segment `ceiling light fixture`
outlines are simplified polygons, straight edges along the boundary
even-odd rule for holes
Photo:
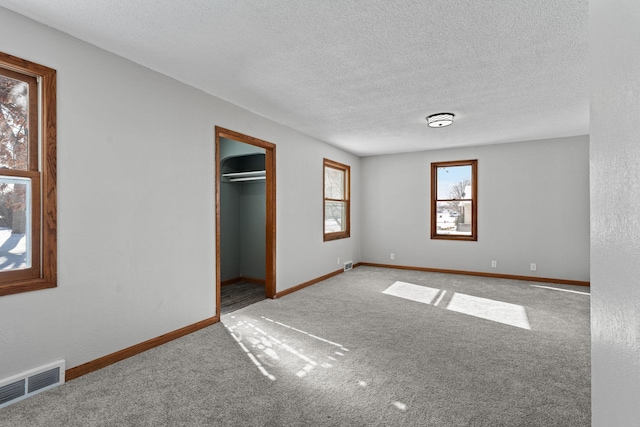
[[[429,127],[434,127],[434,128],[450,126],[453,122],[454,114],[450,113],[438,113],[429,116],[426,118]]]

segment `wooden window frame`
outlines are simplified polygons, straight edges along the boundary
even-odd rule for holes
[[[478,236],[477,229],[477,160],[462,160],[458,161],[435,162],[431,163],[431,239],[442,240],[477,241]],[[451,202],[453,201],[467,201],[471,202],[472,217],[471,224],[471,235],[463,235],[437,234],[437,202]],[[454,167],[456,166],[471,166],[471,189],[472,195],[470,199],[437,199],[437,169],[444,167]]]
[[[57,201],[56,178],[57,169],[56,148],[57,144],[56,85],[56,70],[4,53],[0,51],[0,65],[3,75],[25,81],[37,85],[37,91],[30,90],[30,106],[29,119],[30,125],[28,170],[1,169],[0,174],[7,176],[29,178],[32,184],[32,215],[31,250],[32,268],[0,272],[0,296],[56,287],[57,283]],[[31,107],[34,101],[37,108]]]
[[[351,237],[350,236],[350,166],[324,158],[323,161],[323,189],[323,237],[324,241],[329,241]],[[326,208],[326,202],[344,202],[346,211],[345,217],[346,221],[346,226],[344,230],[336,232],[325,232]],[[343,171],[345,175],[344,180],[343,199],[335,199],[327,198],[325,192],[325,171],[327,167]]]

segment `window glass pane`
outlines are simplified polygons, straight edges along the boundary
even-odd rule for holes
[[[31,179],[0,176],[0,270],[4,271],[31,268],[31,256],[30,252],[31,234]]]
[[[0,75],[0,168],[5,168],[23,170],[28,170],[28,113],[29,85],[25,82]]]
[[[325,167],[325,198],[334,199],[344,199],[344,171],[339,170],[328,167]]]
[[[471,198],[471,187],[472,165],[465,165],[463,166],[439,167],[437,169],[437,200],[448,199],[456,199]]]
[[[472,235],[472,201],[461,201],[459,202],[437,202],[436,207],[436,233],[440,235]]]
[[[345,230],[346,222],[346,202],[331,202],[327,201],[325,204],[325,222],[324,229],[325,233],[338,232]]]

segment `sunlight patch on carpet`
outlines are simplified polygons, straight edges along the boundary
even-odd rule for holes
[[[226,325],[225,326],[230,333],[230,334],[249,358],[263,375],[273,381],[277,378],[268,372],[252,352],[244,345],[239,337],[233,332],[233,328],[231,328]]]
[[[530,285],[530,286],[538,288],[553,290],[571,293],[586,295],[590,296],[591,294],[588,292],[583,292],[566,289],[558,288],[549,286],[535,285]]]
[[[261,316],[262,319],[294,331],[300,333],[317,340],[339,347],[345,351],[349,351],[348,349],[344,348],[341,344],[337,343],[331,341],[314,335],[286,324],[279,322],[263,316]]]
[[[317,368],[328,369],[333,368],[333,364],[327,361],[338,362],[334,356],[344,357],[349,350],[340,344],[263,316],[259,319],[235,315],[227,317],[223,317],[222,322],[238,344],[261,373],[274,382],[276,378],[273,372],[281,374],[292,374],[301,379],[310,376]]]
[[[401,402],[397,401],[393,402],[393,404],[396,408],[402,411],[406,411],[407,409],[407,405]]]
[[[434,306],[438,306],[444,297],[446,293],[446,290],[443,290],[438,298],[434,304]]]
[[[413,284],[399,281],[397,281],[382,292],[385,294],[398,297],[426,304],[431,304],[441,290],[437,289]]]
[[[448,310],[477,317],[484,319],[524,329],[531,330],[530,326],[525,308],[520,305],[462,294],[455,292],[447,307]]]

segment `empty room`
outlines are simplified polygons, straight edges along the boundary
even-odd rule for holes
[[[227,2],[0,0],[0,426],[637,426],[640,419],[640,288],[637,284],[640,247],[640,52],[640,3],[626,0],[554,1],[305,1]]]

